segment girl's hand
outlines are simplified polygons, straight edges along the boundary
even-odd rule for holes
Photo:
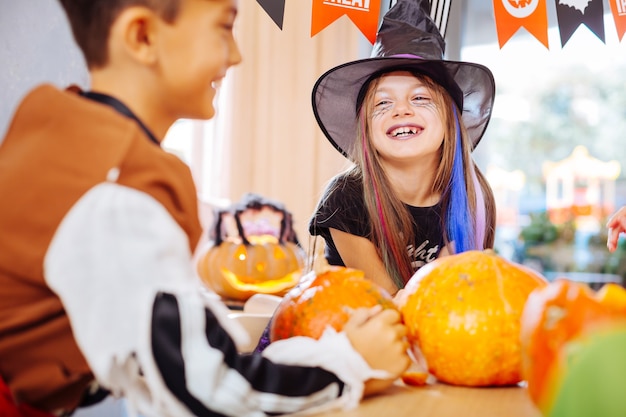
[[[610,252],[614,252],[616,250],[618,241],[620,234],[626,232],[626,205],[617,211],[608,221],[607,224],[608,232],[607,247]]]

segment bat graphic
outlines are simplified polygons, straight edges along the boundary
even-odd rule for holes
[[[579,10],[583,13],[588,5],[592,0],[559,0],[559,4],[560,4],[572,7]]]
[[[507,12],[512,16],[518,18],[525,18],[533,14],[539,4],[539,0],[501,0],[504,7]]]
[[[531,0],[509,0],[509,3],[515,7],[518,8],[523,8],[530,5],[531,4]]]

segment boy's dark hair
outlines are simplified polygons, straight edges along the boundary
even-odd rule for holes
[[[108,47],[107,42],[112,24],[122,10],[131,6],[145,6],[155,11],[167,22],[173,22],[179,12],[181,0],[59,0],[68,18],[75,40],[82,51],[87,65],[90,69],[102,67],[108,62]]]

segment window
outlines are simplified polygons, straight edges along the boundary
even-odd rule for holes
[[[227,203],[225,198],[227,186],[227,179],[220,173],[225,171],[225,166],[228,162],[228,158],[226,158],[228,142],[223,127],[227,115],[229,100],[229,92],[231,88],[230,78],[227,76],[223,81],[215,101],[216,115],[212,120],[200,120],[180,119],[169,130],[162,144],[163,148],[178,156],[190,166],[198,191],[200,200],[209,204],[220,206]]]
[[[623,137],[626,130],[626,85],[623,81],[626,64],[625,44],[619,42],[610,10],[605,8],[605,44],[582,24],[562,48],[553,4],[548,4],[549,32],[549,50],[522,27],[500,50],[497,40],[492,2],[467,0],[463,20],[464,33],[460,59],[484,64],[494,72],[497,92],[492,119],[486,134],[475,152],[475,157],[482,170],[496,169],[507,172],[523,171],[525,179],[517,197],[519,221],[516,227],[498,224],[496,248],[522,262],[533,257],[528,253],[534,251],[545,271],[626,274],[626,265],[622,266],[606,250],[605,210],[593,211],[597,218],[591,218],[588,210],[578,212],[579,216],[564,216],[570,221],[553,224],[547,215],[545,163],[565,160],[578,147],[584,147],[592,158],[618,166],[613,180],[615,192],[603,185],[600,191],[603,199],[613,199],[609,207],[616,208],[626,204],[626,182],[620,166],[626,166],[626,148]],[[565,183],[553,187],[560,195],[566,192]],[[575,185],[595,184],[591,179],[582,178]],[[529,236],[537,237],[544,233],[543,241],[529,242]],[[542,244],[551,246],[542,252],[536,249]],[[569,262],[554,262],[555,255]],[[519,233],[533,227],[532,233]]]

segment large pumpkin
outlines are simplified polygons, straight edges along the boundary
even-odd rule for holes
[[[519,338],[521,314],[528,295],[535,289],[546,285],[547,281],[539,274],[521,265],[506,260],[491,250],[483,251],[470,251],[440,258],[422,267],[409,281],[404,291],[401,312],[408,329],[408,341],[421,352],[427,364],[429,372],[440,381],[451,384],[466,386],[499,386],[515,384],[521,381],[521,350]]]
[[[521,336],[524,362],[523,373],[528,385],[528,391],[532,400],[546,415],[550,413],[569,373],[571,366],[597,336],[626,323],[626,290],[617,284],[606,284],[596,293],[586,285],[563,279],[557,279],[546,287],[535,291],[528,298],[522,317]],[[602,386],[603,381],[578,381],[578,385],[586,383],[589,391]],[[569,380],[568,384],[575,383]]]
[[[290,215],[283,207],[254,195],[249,195],[240,203],[227,210],[220,211],[217,215],[213,233],[214,239],[205,251],[199,256],[197,266],[198,272],[203,281],[223,298],[244,301],[257,293],[282,295],[295,286],[300,279],[305,261],[305,253],[298,243],[292,228]],[[273,227],[268,219],[273,216],[278,219]],[[227,228],[227,220],[231,220],[232,226]],[[242,218],[253,219],[245,223]]]
[[[344,267],[330,266],[321,272],[312,272],[306,275],[298,285],[286,294],[274,313],[270,330],[270,340],[274,341],[295,336],[306,336],[318,339],[329,325],[339,332],[349,318],[351,310],[363,307],[372,307],[380,304],[385,308],[396,308],[392,298],[386,291],[371,281],[365,278],[362,271]]]

